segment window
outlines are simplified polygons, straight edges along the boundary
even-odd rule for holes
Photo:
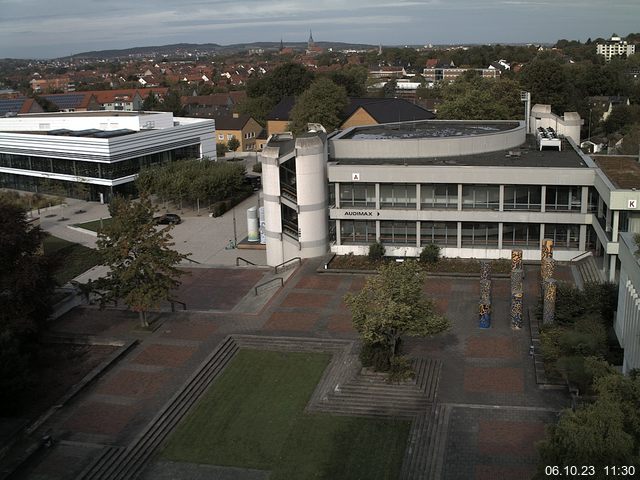
[[[579,247],[579,225],[563,224],[545,224],[544,236],[547,238],[552,239],[554,243],[554,248],[562,249],[577,250]]]
[[[430,222],[422,221],[420,224],[420,239],[422,246],[432,243],[442,246],[457,246],[457,222]]]
[[[416,208],[416,184],[380,184],[380,202],[382,208],[396,208],[400,209],[411,208]]]
[[[346,245],[351,244],[370,244],[376,242],[376,226],[375,221],[343,220],[340,223],[341,243]]]
[[[541,186],[511,185],[506,185],[504,188],[504,210],[518,210],[541,211]]]
[[[548,211],[574,211],[579,212],[581,208],[581,187],[577,186],[565,187],[548,187],[546,189],[546,200],[545,209]]]
[[[235,137],[234,136],[233,134],[227,134],[227,140],[231,140]]]
[[[498,247],[498,223],[470,223],[464,222],[462,225],[462,246],[475,247]]]
[[[463,185],[462,202],[462,209],[473,209],[498,210],[499,206],[499,185]]]
[[[420,193],[421,199],[421,209],[457,209],[458,199],[458,188],[457,184],[422,184]]]
[[[224,134],[218,134],[218,139],[220,140],[224,140]]]
[[[538,248],[540,245],[540,228],[539,224],[516,223],[512,224],[506,223],[503,226],[503,248],[516,247],[533,247]]]
[[[416,221],[380,221],[380,239],[383,244],[407,245],[416,246]]]
[[[375,184],[371,183],[340,183],[340,207],[343,208],[356,207],[375,208],[376,204],[375,199]]]

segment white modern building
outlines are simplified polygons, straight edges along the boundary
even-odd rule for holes
[[[174,117],[168,112],[138,112],[92,111],[86,112],[29,114],[0,118],[0,187],[46,193],[50,192],[63,193],[71,197],[79,195],[79,185],[84,184],[82,197],[88,193],[91,199],[106,201],[115,193],[129,194],[135,191],[134,180],[142,167],[184,159],[205,158],[216,159],[214,120]]]
[[[444,256],[468,258],[509,258],[512,248],[523,249],[525,259],[539,260],[541,239],[554,239],[554,257],[558,260],[569,260],[587,251],[593,252],[606,276],[614,281],[618,267],[618,233],[640,227],[640,179],[635,186],[623,183],[628,176],[615,174],[615,164],[605,158],[594,160],[577,149],[581,120],[575,113],[568,112],[559,118],[545,106],[535,105],[531,112],[529,129],[523,121],[423,121],[350,128],[330,135],[311,133],[299,138],[286,134],[272,136],[262,155],[268,264],[275,265],[296,256],[313,257],[328,252],[366,254],[371,243],[382,240],[389,256],[417,256],[424,246],[431,243],[439,244]]]
[[[632,369],[640,368],[640,266],[636,252],[640,249],[632,233],[623,233],[620,235],[619,252],[621,264],[617,310],[614,327],[620,345],[624,350],[623,373],[627,373]]]
[[[635,45],[622,40],[619,36],[612,36],[609,40],[602,43],[598,43],[596,46],[596,54],[605,56],[605,61],[609,62],[613,56],[629,56],[635,54]]]

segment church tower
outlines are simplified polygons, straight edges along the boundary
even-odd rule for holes
[[[313,38],[311,28],[310,31],[310,36],[309,36],[307,49],[310,50],[315,46],[315,43]]]

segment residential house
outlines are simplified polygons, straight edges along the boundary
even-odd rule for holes
[[[261,125],[250,116],[245,114],[233,113],[235,114],[215,117],[216,127],[216,142],[225,144],[232,139],[235,138],[240,142],[240,146],[237,151],[241,152],[256,151],[256,139],[263,129]]]
[[[181,98],[182,105],[185,109],[187,116],[194,117],[202,117],[211,118],[231,115],[236,110],[238,105],[246,99],[246,91],[233,91],[231,92],[200,96],[185,96]]]
[[[627,57],[635,53],[635,44],[630,44],[626,41],[624,41],[618,36],[612,36],[609,40],[602,43],[598,43],[596,46],[596,54],[604,56],[606,62],[610,61],[613,56],[625,56]]]
[[[611,114],[614,108],[621,106],[626,106],[630,105],[629,97],[617,96],[594,96],[588,98],[588,102],[590,109],[592,109],[602,113],[600,120],[605,121]]]
[[[0,99],[0,117],[6,117],[19,114],[34,113],[39,113],[43,112],[42,107],[32,98],[20,97],[18,98],[14,98]]]
[[[42,95],[39,97],[48,101],[54,104],[60,112],[76,112],[96,110],[100,110],[101,108],[100,104],[98,103],[94,94],[90,92],[71,92],[73,93],[56,94]]]

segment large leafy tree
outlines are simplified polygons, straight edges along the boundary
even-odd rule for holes
[[[0,200],[0,294],[0,408],[4,409],[16,406],[29,378],[29,352],[50,313],[50,302],[55,283],[52,276],[51,267],[45,257],[39,254],[43,233],[38,227],[29,225],[23,211],[15,205]]]
[[[156,226],[153,219],[154,209],[147,195],[142,195],[139,201],[134,202],[116,196],[110,205],[110,211],[113,221],[98,233],[97,247],[104,264],[111,268],[106,276],[90,283],[88,287],[99,296],[101,303],[121,299],[134,311],[138,312],[141,326],[148,326],[146,313],[151,309],[157,307],[160,302],[170,297],[170,292],[180,285],[179,278],[184,272],[177,268],[179,262],[189,256],[172,250],[172,238],[169,232],[172,226],[160,228]]]
[[[334,130],[341,124],[341,115],[348,102],[347,94],[344,88],[337,85],[327,78],[321,78],[316,81],[298,97],[290,115],[290,127],[293,132],[298,133],[306,131],[307,123],[321,123],[329,133]]]
[[[298,95],[304,91],[310,86],[314,79],[314,73],[308,70],[302,65],[294,63],[286,63],[279,66],[261,78],[251,79],[247,85],[247,95],[252,98],[264,96],[276,104],[284,97]]]
[[[520,100],[520,85],[512,79],[483,79],[474,73],[460,78],[453,83],[441,88],[443,102],[438,109],[438,117],[444,119],[457,119],[472,120],[493,119],[497,120],[518,119],[524,119],[524,107]]]
[[[540,457],[539,472],[535,478],[546,478],[544,470],[545,465],[593,465],[599,474],[591,478],[606,478],[601,467],[615,465],[638,465],[640,461],[640,414],[638,410],[640,403],[640,379],[635,372],[628,376],[624,376],[616,372],[603,361],[595,359],[588,359],[587,366],[596,377],[595,387],[598,397],[594,403],[572,410],[564,411],[557,424],[550,428],[548,438],[539,444]]]
[[[409,260],[401,263],[391,263],[381,266],[377,275],[367,278],[363,289],[355,294],[348,294],[344,299],[352,313],[354,326],[366,343],[381,345],[388,349],[392,358],[395,354],[398,341],[402,335],[423,336],[433,335],[447,330],[450,325],[448,320],[436,312],[434,303],[425,297],[423,290],[426,275],[417,262]]]

